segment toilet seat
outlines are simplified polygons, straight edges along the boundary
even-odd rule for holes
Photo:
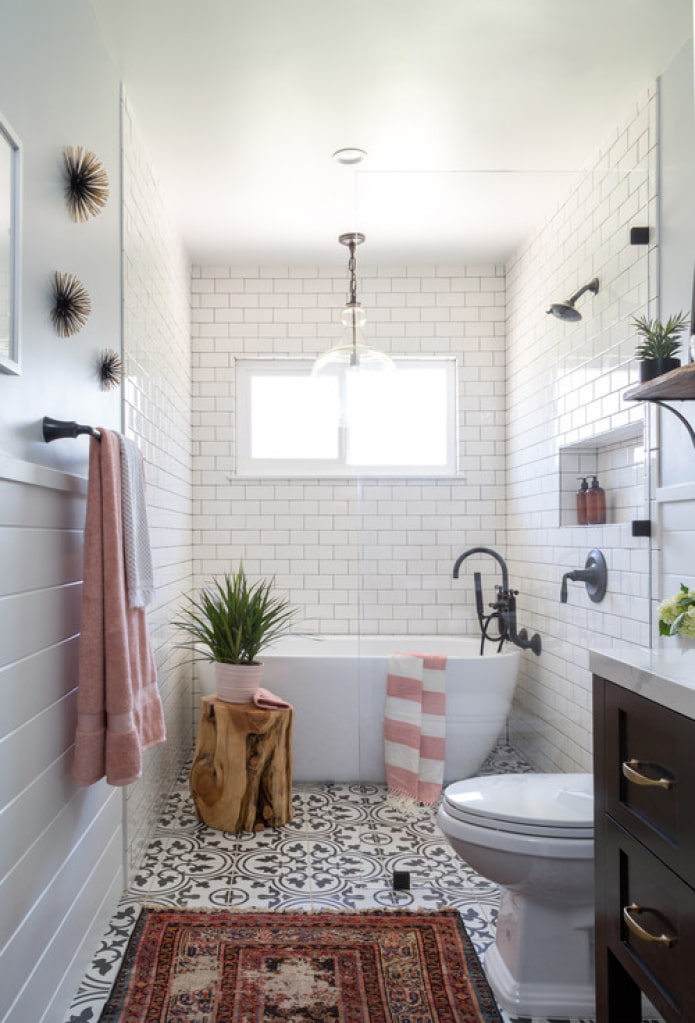
[[[594,834],[593,819],[593,778],[591,774],[534,774],[530,773],[480,776],[453,783],[446,788],[443,797],[444,808],[453,819],[476,827],[522,835],[535,835],[549,838],[592,839]]]

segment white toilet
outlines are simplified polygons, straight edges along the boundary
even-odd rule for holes
[[[501,897],[495,943],[485,953],[483,962],[486,975],[499,1005],[511,1015],[533,1017],[591,1017],[595,1014],[594,973],[593,779],[591,774],[508,774],[476,777],[448,785],[438,812],[438,824],[457,854],[478,873],[501,886]]]

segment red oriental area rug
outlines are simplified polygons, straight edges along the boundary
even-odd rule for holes
[[[125,960],[99,1023],[348,1023],[500,1023],[501,1019],[474,950],[455,909],[432,912],[380,911],[333,913],[209,911],[143,909],[127,949]]]

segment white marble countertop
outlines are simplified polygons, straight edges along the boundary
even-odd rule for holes
[[[592,672],[646,698],[695,720],[695,648],[683,649],[654,650],[633,646],[627,646],[600,650],[590,650],[590,667]]]

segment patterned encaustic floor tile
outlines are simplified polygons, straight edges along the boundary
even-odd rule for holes
[[[270,910],[399,908],[426,909],[456,907],[480,956],[494,940],[498,899],[498,887],[468,868],[454,853],[436,825],[435,808],[420,808],[413,814],[388,801],[385,786],[377,784],[297,784],[293,791],[293,819],[283,827],[255,833],[233,834],[212,829],[198,822],[188,788],[188,771],[186,767],[166,804],[151,839],[66,1015],[64,1023],[96,1023],[118,971],[141,904]],[[509,744],[499,744],[481,770],[483,774],[531,770]],[[393,890],[393,871],[409,871],[410,890]]]

